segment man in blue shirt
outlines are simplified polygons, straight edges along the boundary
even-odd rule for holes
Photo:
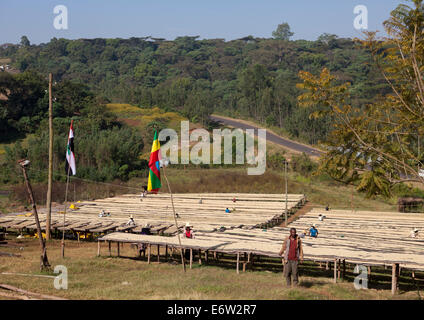
[[[318,235],[318,231],[315,226],[316,225],[312,225],[309,231],[309,235],[312,237],[315,237],[315,239]]]

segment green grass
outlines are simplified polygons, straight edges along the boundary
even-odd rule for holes
[[[60,258],[60,240],[54,240],[48,243],[47,253],[51,265],[65,265],[68,269],[69,283],[68,290],[56,290],[53,286],[53,279],[0,274],[0,283],[8,284],[29,291],[74,299],[240,299],[254,300],[259,299],[295,300],[314,299],[392,299],[389,285],[382,289],[355,290],[351,280],[333,285],[330,272],[315,269],[316,275],[309,275],[312,263],[300,267],[300,286],[294,289],[285,287],[280,263],[274,263],[274,271],[249,271],[236,275],[234,259],[226,265],[197,265],[183,274],[181,264],[166,262],[147,264],[146,260],[135,259],[136,251],[128,245],[121,249],[122,258],[107,257],[107,247],[103,244],[101,257],[96,257],[97,243],[66,241],[65,259]],[[0,272],[39,274],[39,245],[37,239],[11,240],[15,246],[0,249],[1,251],[21,254],[21,257],[0,257]],[[417,294],[414,290],[402,291],[395,299],[418,299]],[[111,252],[115,254],[116,249],[114,245]],[[156,256],[151,260],[156,262]]]
[[[112,112],[116,114],[118,118],[130,125],[139,128],[143,128],[153,121],[158,121],[164,123],[168,127],[174,129],[180,128],[180,121],[187,120],[175,112],[166,112],[158,107],[148,108],[141,108],[133,105],[127,104],[109,103],[111,104],[107,104],[107,109]]]
[[[196,192],[197,193],[205,192],[244,193],[285,193],[283,173],[277,170],[267,169],[264,175],[256,176],[248,176],[245,168],[215,169],[201,169],[195,168],[185,169],[176,169],[168,168],[167,175],[171,184],[173,192],[178,193]],[[328,203],[334,209],[351,209],[353,203],[353,209],[358,210],[395,211],[396,209],[394,198],[386,200],[382,198],[368,199],[361,193],[357,193],[353,186],[346,186],[334,181],[324,179],[303,177],[295,173],[290,173],[288,180],[288,192],[294,194],[306,194],[309,201],[316,205],[324,206]],[[167,191],[167,187],[163,186],[164,191]]]

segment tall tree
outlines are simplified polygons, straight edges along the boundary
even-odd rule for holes
[[[412,0],[414,6],[399,5],[384,24],[385,29],[389,37],[385,40],[376,38],[376,33],[368,32],[366,39],[360,42],[372,53],[374,61],[392,91],[371,104],[360,107],[350,106],[350,83],[342,84],[325,68],[319,77],[306,72],[299,73],[304,82],[298,86],[306,92],[298,98],[301,106],[321,106],[311,117],[321,117],[329,114],[334,115],[337,120],[327,143],[328,151],[322,160],[321,169],[331,174],[334,178],[347,182],[359,181],[358,189],[367,192],[369,197],[378,194],[389,195],[392,186],[400,182],[415,181],[424,184],[424,178],[421,173],[424,157],[422,143],[424,131],[424,83],[423,79],[424,59],[424,19],[423,0]]]
[[[279,24],[276,30],[272,32],[272,35],[275,39],[280,40],[290,40],[290,39],[294,34],[295,33],[291,32],[291,29],[288,23],[284,22],[281,24]]]

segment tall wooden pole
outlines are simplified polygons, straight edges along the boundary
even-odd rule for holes
[[[178,238],[180,249],[181,259],[183,267],[184,273],[186,270],[185,261],[183,253],[183,250],[181,242],[178,224],[173,200],[173,196],[168,179],[167,179],[165,171],[165,166],[162,166],[163,170],[164,176],[168,186],[169,191],[171,196],[171,200],[174,217],[175,224],[177,231]]]
[[[48,182],[47,199],[46,208],[47,206],[46,227],[46,240],[50,240],[51,236],[51,204],[52,186],[53,164],[53,123],[52,100],[52,75],[50,72],[49,77],[49,154],[48,177]]]
[[[285,159],[285,225],[287,228],[288,224],[288,189],[287,172],[287,162]]]
[[[61,245],[62,257],[63,259],[65,256],[65,228],[66,218],[67,200],[68,190],[70,175],[70,164],[68,167],[67,175],[67,179],[65,195],[64,215],[63,218],[63,228]]]
[[[33,194],[32,188],[29,181],[26,170],[26,165],[28,165],[30,161],[26,160],[21,160],[23,161],[19,161],[19,165],[21,166],[27,190],[30,200],[32,204],[32,209],[36,224],[38,237],[39,239],[41,251],[40,262],[40,268],[41,272],[44,269],[49,269],[50,265],[48,261],[45,243],[43,237],[42,238],[42,233],[35,202]]]

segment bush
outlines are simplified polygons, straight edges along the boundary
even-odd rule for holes
[[[308,157],[305,153],[301,153],[303,154],[299,156],[293,156],[291,163],[292,168],[295,172],[299,173],[304,176],[310,176],[317,170],[318,166],[316,163],[311,160],[309,156]]]

